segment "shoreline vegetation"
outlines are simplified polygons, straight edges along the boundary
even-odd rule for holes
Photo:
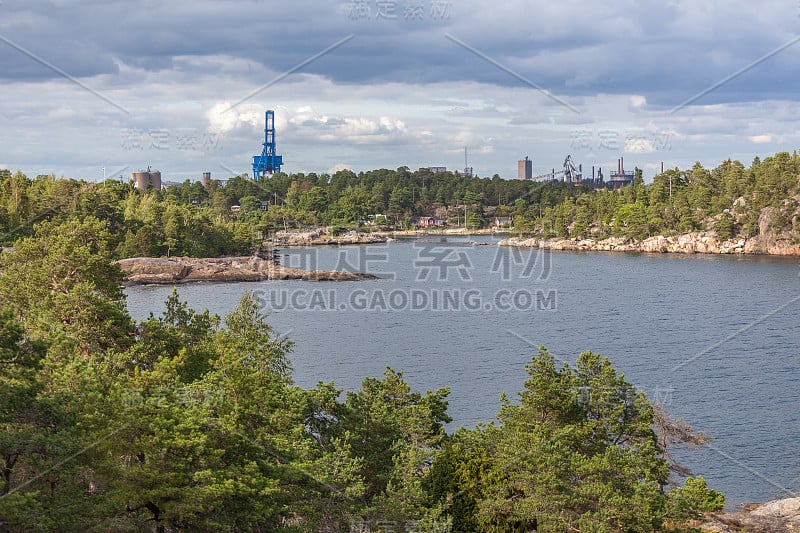
[[[693,250],[728,253],[798,254],[800,250],[800,157],[797,153],[779,152],[762,160],[757,157],[748,165],[729,159],[710,169],[697,163],[688,169],[668,169],[654,176],[647,185],[640,170],[631,185],[607,191],[559,181],[506,180],[499,177],[467,177],[452,172],[412,171],[406,167],[358,172],[343,169],[332,174],[278,173],[255,182],[244,174],[224,181],[211,180],[204,183],[188,181],[159,190],[139,190],[129,181],[113,178],[100,183],[42,175],[32,179],[19,172],[0,170],[0,246],[13,246],[18,239],[32,235],[36,221],[94,217],[108,224],[112,256],[116,259],[136,257],[218,257],[250,255],[259,244],[291,230],[311,231],[320,227],[328,228],[329,236],[319,235],[311,244],[380,242],[373,232],[395,238],[423,232],[429,235],[474,234],[509,231],[511,236],[533,238],[565,247],[590,246],[591,240],[611,249],[642,243],[660,252],[682,247],[681,236],[702,236]],[[351,231],[369,234],[354,242]]]
[[[730,533],[734,532],[749,533],[795,533],[800,531],[800,497],[773,500],[762,504],[741,504],[741,510],[709,514],[699,527],[699,531],[706,533]]]
[[[505,236],[497,245],[572,251],[585,251],[702,254],[735,254],[800,256],[800,242],[785,237],[771,230],[770,216],[763,216],[757,234],[748,238],[735,238],[721,239],[715,231],[700,231],[675,235],[655,235],[639,241],[628,237],[584,238],[546,238],[515,235],[513,230],[482,229],[474,230],[462,228],[411,230],[380,232],[364,232],[352,231],[333,237],[327,228],[311,228],[278,232],[267,244],[289,247],[301,246],[351,245],[393,242],[399,239],[432,236]]]
[[[551,238],[547,239],[518,237],[508,237],[500,241],[499,246],[527,247],[554,250],[599,252],[627,252],[693,254],[720,254],[725,255],[736,254],[759,255],[800,256],[800,243],[794,244],[786,240],[750,239],[736,239],[720,240],[714,232],[695,232],[687,234],[670,236],[657,235],[640,241],[623,237],[609,237],[603,240],[574,238],[570,239]]]
[[[267,259],[254,255],[213,258],[201,258],[183,257],[159,258],[137,257],[118,260],[117,264],[126,276],[125,284],[179,284],[193,282],[242,282],[272,280],[335,281],[354,281],[379,279],[368,272],[331,271],[317,270],[311,271],[279,265],[278,259]],[[731,239],[723,241],[713,232],[697,232],[683,235],[650,237],[640,242],[631,239],[612,237],[603,240],[587,239],[545,239],[507,236],[499,242],[499,246],[525,247],[569,251],[647,253],[704,254],[734,254],[800,256],[800,244],[792,244],[785,240],[777,240],[770,234],[749,239]],[[431,235],[495,235],[504,233],[493,230],[416,230],[386,233],[370,233],[350,232],[335,237],[327,234],[324,228],[281,232],[267,244],[271,246],[295,247],[314,246],[337,246],[375,244]]]
[[[689,477],[669,453],[683,446],[704,444],[708,439],[654,405],[601,355],[585,350],[573,365],[562,364],[543,347],[531,356],[517,403],[501,397],[495,423],[447,432],[449,388],[417,392],[399,371],[387,368],[382,377],[365,377],[359,390],[345,392],[328,381],[306,389],[293,383],[290,356],[295,344],[273,330],[254,295],[245,293],[235,310],[223,318],[189,308],[174,288],[162,314],[137,323],[129,316],[120,284],[125,275],[111,257],[107,224],[94,218],[37,224],[34,236],[21,239],[0,260],[0,416],[4,429],[0,452],[4,475],[0,483],[0,531],[144,531],[218,531],[329,531],[407,529],[430,531],[597,531],[641,533],[687,531],[685,524],[724,507],[724,497],[701,477]],[[671,473],[681,473],[685,486],[670,485]]]
[[[794,253],[800,241],[800,156],[782,152],[747,166],[729,159],[713,169],[666,170],[646,186],[639,171],[631,187],[597,191],[568,183],[476,178],[404,168],[356,173],[274,175],[257,183],[244,176],[204,184],[189,182],[162,190],[139,190],[121,179],[100,183],[0,171],[0,245],[10,248],[0,258],[0,531],[339,531],[371,529],[516,532],[605,531],[609,532],[798,531],[799,499],[772,501],[741,513],[723,513],[725,496],[675,462],[675,450],[700,447],[710,439],[650,401],[605,357],[587,350],[563,366],[542,345],[525,366],[518,395],[501,397],[495,420],[447,433],[449,388],[416,392],[401,372],[388,368],[382,377],[365,377],[360,389],[346,392],[327,381],[306,389],[293,383],[290,356],[295,344],[272,330],[254,294],[246,294],[227,317],[191,310],[174,289],[161,316],[134,322],[126,308],[123,283],[149,279],[171,284],[230,276],[332,280],[341,274],[285,269],[263,244],[282,230],[327,226],[331,237],[308,236],[312,244],[364,244],[358,229],[378,229],[375,243],[406,237],[415,224],[488,231],[487,226],[510,225],[526,245],[627,247],[641,242],[659,252]],[[427,229],[428,234],[464,234],[459,231]]]
[[[254,255],[216,258],[199,258],[185,257],[159,258],[137,257],[118,260],[117,264],[126,275],[126,284],[178,284],[192,282],[238,282],[272,280],[337,281],[353,281],[379,279],[368,272],[327,271],[319,270],[310,271],[280,265],[277,259],[269,260]],[[735,254],[800,256],[800,245],[775,238],[766,222],[763,234],[752,238],[720,240],[715,232],[701,232],[672,236],[655,236],[639,241],[622,237],[610,237],[602,240],[573,238],[568,239],[507,236],[499,242],[499,246],[525,247],[565,251],[700,254]],[[434,235],[502,235],[508,233],[492,229],[470,230],[462,228],[445,230],[413,230],[389,232],[349,232],[335,237],[327,233],[325,228],[314,228],[306,230],[281,231],[265,245],[292,247],[315,246],[334,246],[378,244],[404,239]]]

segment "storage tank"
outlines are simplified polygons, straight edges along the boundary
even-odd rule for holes
[[[152,171],[148,172],[149,176],[149,180],[155,190],[161,190],[162,186],[161,176],[161,172],[156,170],[157,171]]]
[[[132,172],[132,178],[136,189],[146,190],[150,184],[153,189],[160,190],[162,186],[161,177],[161,172],[157,170],[152,170],[149,168],[145,171]]]
[[[132,172],[132,179],[134,183],[135,188],[142,190],[146,189],[149,182],[149,173],[146,171],[141,171],[137,172]]]

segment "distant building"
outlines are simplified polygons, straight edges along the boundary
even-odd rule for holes
[[[211,172],[206,171],[202,173],[202,183],[203,187],[208,187],[209,184],[211,180]]]
[[[427,170],[434,174],[447,172],[447,168],[443,166],[430,166],[432,167],[427,167]]]
[[[612,189],[619,188],[633,184],[635,177],[635,172],[625,171],[624,166],[624,158],[618,158],[618,170],[610,172],[609,180],[604,184],[605,188]]]
[[[526,156],[524,160],[518,160],[518,180],[532,180],[532,161]]]
[[[512,218],[510,217],[494,217],[494,222],[493,220],[494,226],[495,228],[499,228],[510,227],[512,222]]]
[[[241,210],[241,206],[239,205],[232,205],[230,208],[231,212],[233,212],[235,213],[240,211]]]
[[[424,228],[441,226],[445,226],[445,221],[441,219],[434,217],[419,217],[413,221],[413,224],[419,227]]]
[[[267,200],[260,200],[259,203],[259,207],[260,211],[264,212],[268,211],[269,205],[269,201]]]
[[[376,213],[378,214],[372,214],[368,216],[366,223],[367,226],[374,226],[378,224],[384,224],[388,223],[388,217],[384,214]]]
[[[146,190],[149,186],[156,190],[162,189],[161,172],[157,170],[153,170],[148,166],[146,171],[133,172],[131,176],[134,183],[135,188],[142,190]]]

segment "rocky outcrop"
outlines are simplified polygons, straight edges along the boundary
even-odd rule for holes
[[[174,284],[198,281],[227,282],[295,279],[309,281],[352,281],[378,278],[374,275],[365,273],[355,273],[340,271],[305,270],[277,265],[272,261],[253,256],[244,257],[210,258],[190,258],[186,257],[164,258],[136,258],[124,259],[117,262],[123,272],[127,275],[126,280],[127,284]]]
[[[776,207],[767,207],[760,210],[754,235],[746,238],[720,239],[714,228],[719,224],[722,217],[727,217],[738,230],[749,225],[749,208],[745,198],[741,197],[734,201],[731,208],[705,220],[704,225],[709,230],[669,236],[658,235],[639,241],[627,238],[585,239],[543,239],[533,238],[527,239],[515,237],[504,239],[500,245],[562,250],[608,251],[635,252],[668,253],[754,254],[800,256],[800,195],[786,199]]]
[[[747,509],[741,512],[716,515],[710,518],[700,526],[701,531],[713,533],[735,532],[772,533],[793,533],[800,532],[800,498],[791,498],[787,499],[775,500],[761,505],[743,506]]]
[[[778,240],[760,235],[749,239],[738,239],[720,240],[712,230],[707,232],[695,232],[673,236],[658,235],[640,241],[624,238],[608,238],[603,240],[587,239],[546,239],[510,237],[500,241],[499,245],[527,247],[558,250],[607,251],[628,252],[673,253],[750,254],[800,255],[800,243],[792,244],[790,240]]]
[[[800,252],[800,244],[797,240],[775,229],[773,222],[777,214],[779,214],[775,208],[768,207],[761,211],[758,221],[758,235],[748,239],[745,249],[745,253],[760,253],[774,255],[798,255]]]
[[[367,244],[382,243],[387,241],[387,235],[382,233],[365,233],[352,231],[337,235],[330,234],[325,228],[318,228],[318,229],[302,231],[282,231],[276,232],[275,237],[271,239],[274,244],[282,246],[302,246]]]

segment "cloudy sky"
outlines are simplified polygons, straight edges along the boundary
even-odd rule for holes
[[[800,0],[726,1],[707,0],[578,2],[425,0],[310,1],[220,0],[0,0],[0,166],[35,176],[42,173],[93,180],[127,174],[150,164],[168,179],[197,179],[204,170],[220,178],[249,171],[251,156],[262,150],[264,110],[275,109],[278,147],[288,172],[432,166],[463,168],[466,145],[470,164],[480,176],[516,177],[516,160],[530,156],[536,174],[560,166],[567,153],[587,170],[593,165],[609,170],[622,155],[627,167],[640,166],[650,178],[663,160],[666,167],[690,165],[696,161],[712,166],[729,157],[744,161],[800,146]]]

